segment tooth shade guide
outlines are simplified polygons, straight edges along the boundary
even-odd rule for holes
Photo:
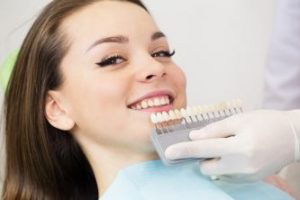
[[[219,118],[223,118],[235,114],[242,112],[242,109],[240,105],[240,101],[235,100],[230,102],[223,103],[212,105],[197,106],[184,108],[180,109],[180,112],[178,109],[172,110],[168,112],[164,112],[152,113],[151,118],[152,123],[156,124],[157,123],[163,123],[171,126],[175,124],[178,124],[179,119],[182,123],[184,125],[188,128],[191,124],[198,123],[202,121],[208,121],[215,120]]]
[[[228,109],[230,113],[230,114],[234,114],[235,113],[234,109],[235,105],[235,101],[230,101],[232,102],[228,102],[227,107],[228,105]]]
[[[156,125],[156,129],[152,130],[151,135],[151,139],[156,150],[158,154],[161,159],[166,165],[170,165],[182,162],[188,159],[168,160],[165,156],[165,151],[170,145],[182,142],[186,142],[191,141],[189,134],[191,130],[197,130],[213,122],[221,120],[238,113],[242,112],[242,108],[239,102],[235,101],[212,105],[200,106],[187,107],[186,109],[180,109],[180,111],[177,109],[162,113],[153,113],[154,117],[151,116],[151,121]],[[195,160],[198,162],[204,159],[200,158],[191,158],[187,160]]]
[[[177,116],[176,116],[174,111],[170,111],[169,113],[165,112],[159,113],[152,113],[151,116],[151,120],[154,125],[155,123],[155,127],[159,133],[160,134],[167,133],[173,131],[173,127],[177,125],[182,124],[182,118],[180,118]],[[170,113],[172,114],[169,114]]]
[[[198,115],[198,111],[196,107],[192,107],[192,112],[196,120],[197,121],[201,121],[202,120],[200,116]]]
[[[194,113],[192,108],[191,107],[187,107],[187,114],[188,114],[191,121],[193,123],[198,121],[196,118],[196,113]]]
[[[203,113],[202,108],[201,106],[198,106],[195,108],[197,111],[198,116],[201,116],[201,119],[204,120],[205,120],[205,117]]]
[[[241,99],[236,99],[235,102],[236,102],[236,106],[237,112],[240,112],[238,113],[243,112],[242,106],[242,102]]]
[[[170,110],[168,114],[169,114],[170,118],[170,120],[175,120],[176,118],[175,112],[172,110]]]

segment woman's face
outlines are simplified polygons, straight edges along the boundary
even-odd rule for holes
[[[182,71],[169,57],[172,52],[165,37],[158,28],[150,15],[140,7],[132,3],[113,1],[100,1],[84,8],[65,19],[62,25],[62,29],[71,46],[60,66],[64,81],[61,88],[56,91],[61,101],[66,113],[75,123],[71,131],[80,143],[91,143],[109,147],[130,149],[140,151],[152,151],[149,136],[153,126],[150,121],[151,112],[166,111],[176,108],[180,108],[186,106],[185,77]]]

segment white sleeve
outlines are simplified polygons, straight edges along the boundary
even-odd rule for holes
[[[264,108],[273,109],[291,109],[300,108],[300,0],[278,0],[278,4],[277,9],[275,25],[271,41],[271,47],[265,72],[265,86],[263,106]]]

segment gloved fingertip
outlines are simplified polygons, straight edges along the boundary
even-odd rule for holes
[[[204,139],[207,137],[207,132],[206,134],[205,130],[201,129],[202,130],[194,130],[190,132],[189,136],[191,140],[195,140]]]
[[[200,164],[200,170],[203,175],[210,176],[214,176],[218,175],[216,170],[218,165],[218,163],[217,165],[219,159],[211,159],[213,160],[202,161]]]
[[[168,147],[165,151],[165,156],[166,158],[171,160],[176,159],[179,157],[178,151],[175,151],[177,150],[173,147]]]
[[[208,176],[214,176],[209,172],[211,171],[204,169],[206,168],[200,167],[200,170],[203,175]]]

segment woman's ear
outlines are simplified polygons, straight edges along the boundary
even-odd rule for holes
[[[75,125],[75,123],[73,119],[68,116],[63,104],[60,100],[58,92],[53,91],[49,91],[47,94],[45,106],[45,116],[50,124],[54,127],[61,130],[68,131],[72,129]]]

